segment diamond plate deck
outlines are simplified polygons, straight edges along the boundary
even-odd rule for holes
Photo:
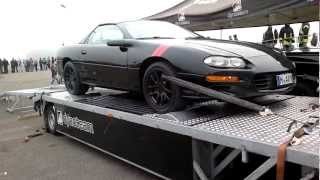
[[[247,142],[260,145],[262,144],[272,148],[275,157],[277,150],[278,146],[289,139],[295,130],[301,127],[301,123],[293,127],[289,133],[287,132],[288,126],[292,121],[286,118],[277,116],[279,115],[304,122],[313,122],[317,119],[308,117],[311,116],[319,116],[319,109],[303,112],[300,110],[308,108],[310,103],[314,103],[318,104],[318,98],[308,97],[278,96],[267,96],[257,100],[260,104],[269,106],[276,115],[264,117],[248,110],[230,105],[217,104],[209,110],[205,111],[201,109],[195,110],[188,112],[181,111],[162,115],[154,114],[148,116],[188,126],[203,130],[203,131],[224,137],[235,138],[242,140],[244,145]],[[297,156],[294,162],[299,161],[299,158],[304,158],[306,162],[311,157],[317,157],[317,163],[319,160],[320,131],[318,126],[310,135],[306,135],[302,137],[302,143],[299,145],[289,147],[288,153],[290,157]]]
[[[114,109],[128,112],[141,115],[143,114],[152,113],[154,112],[145,102],[138,99],[132,99],[128,98],[126,94],[122,94],[124,95],[104,95],[91,98],[86,98],[79,100],[75,101],[77,102],[84,103],[101,107],[109,108],[113,108]]]
[[[219,118],[196,125],[195,127],[226,136],[241,138],[246,141],[252,141],[270,145],[273,146],[278,146],[291,137],[293,132],[301,126],[300,124],[292,129],[290,133],[286,132],[287,128],[291,121],[285,118],[274,115],[263,117],[251,112],[242,112],[236,115]],[[308,116],[319,116],[319,108],[314,111],[301,112],[301,109],[308,108],[310,103],[318,103],[318,98],[296,97],[270,105],[270,109],[274,112],[287,117],[305,122],[314,122],[315,118],[311,118]],[[311,135],[306,135],[302,137],[302,142],[300,145],[288,147],[291,149],[300,152],[316,155],[318,156],[320,140],[319,136],[320,132],[319,127],[313,131]]]

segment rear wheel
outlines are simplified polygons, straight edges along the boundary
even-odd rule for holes
[[[165,113],[178,110],[184,108],[184,103],[181,96],[181,90],[179,86],[175,85],[170,82],[161,78],[162,74],[170,76],[176,76],[176,71],[172,66],[167,63],[161,62],[156,62],[158,63],[151,64],[146,70],[143,77],[142,87],[143,89],[143,94],[146,101],[156,112],[161,113]]]
[[[84,94],[88,91],[89,87],[90,86],[81,83],[80,80],[79,74],[76,69],[73,63],[71,62],[67,62],[64,68],[64,76],[65,86],[67,90],[70,94],[76,95],[80,95]]]

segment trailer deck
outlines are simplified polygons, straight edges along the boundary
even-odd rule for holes
[[[88,113],[97,114],[103,117],[127,122],[164,131],[191,138],[193,147],[192,151],[193,157],[193,161],[194,179],[206,179],[215,177],[231,162],[240,154],[244,163],[247,161],[248,152],[269,157],[264,163],[246,177],[245,179],[257,179],[276,164],[277,153],[279,146],[290,138],[295,130],[302,125],[294,126],[290,132],[287,132],[289,124],[294,120],[305,122],[315,122],[315,117],[319,116],[319,109],[310,109],[310,104],[314,103],[318,105],[318,98],[310,97],[301,97],[285,95],[272,95],[256,98],[253,102],[268,107],[277,114],[268,116],[260,116],[257,112],[253,112],[227,103],[217,101],[213,101],[203,107],[198,107],[193,109],[163,114],[155,114],[152,109],[148,107],[144,101],[127,93],[109,90],[96,91],[83,96],[74,96],[65,91],[59,92],[38,93],[45,105],[52,104],[56,106],[59,111],[71,112],[77,114],[79,110],[79,119],[91,122],[95,120],[88,120],[83,114]],[[318,126],[308,135],[301,137],[301,144],[288,147],[287,152],[286,161],[298,164],[304,166],[319,169],[319,156],[320,132]],[[76,130],[72,127],[67,127],[63,124],[57,131],[105,152],[127,162],[165,179],[168,177],[143,166],[144,163],[134,162],[102,148],[91,142],[86,141],[82,132],[80,137],[74,134]],[[225,147],[234,149],[219,164],[213,163],[215,157],[222,152]],[[199,152],[201,141],[210,144],[210,152],[206,155]],[[210,162],[209,173],[203,169],[208,169],[203,163],[203,158]],[[98,128],[93,124],[96,133]],[[86,136],[94,136],[94,133]]]
[[[196,110],[175,112],[166,114],[156,114],[142,101],[128,98],[128,94],[88,96],[73,96],[64,91],[43,96],[43,100],[69,106],[104,115],[111,114],[116,118],[176,133],[185,135],[197,139],[239,149],[244,147],[247,151],[269,156],[275,156],[279,145],[289,139],[292,134],[297,127],[293,128],[290,133],[286,132],[291,121],[287,119],[273,115],[265,117],[261,116],[253,112],[227,104],[218,102],[205,110],[202,108]],[[275,112],[284,116],[304,122],[309,122],[314,120],[309,116],[318,116],[319,111],[315,111],[301,112],[302,109],[308,108],[310,103],[318,103],[318,98],[308,97],[300,97],[281,95],[271,95],[256,99],[259,104],[268,106]],[[288,148],[287,160],[296,163],[317,168],[319,164],[319,148],[320,140],[319,136],[320,132],[318,128],[310,135],[303,136],[302,144]]]

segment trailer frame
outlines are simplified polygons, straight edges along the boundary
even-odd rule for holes
[[[98,89],[93,93],[89,93],[83,96],[75,96],[71,95],[65,91],[40,92],[38,89],[33,98],[39,105],[42,112],[47,113],[43,110],[49,105],[65,108],[70,109],[74,112],[89,113],[100,115],[101,117],[110,118],[123,121],[150,128],[172,133],[190,138],[192,142],[192,154],[193,180],[199,179],[203,180],[214,179],[236,158],[240,156],[243,163],[248,163],[251,152],[268,158],[261,165],[247,175],[246,180],[257,179],[263,175],[276,164],[278,147],[292,136],[292,132],[299,128],[294,126],[291,132],[286,132],[287,127],[290,123],[289,119],[272,115],[264,117],[255,112],[251,112],[247,110],[221,102],[213,102],[205,107],[200,107],[195,109],[169,113],[165,114],[159,114],[153,113],[143,101],[132,98],[125,93],[111,90],[102,90]],[[313,120],[312,117],[319,114],[319,109],[313,110],[308,109],[310,103],[314,103],[318,102],[318,98],[308,97],[300,97],[284,95],[270,95],[255,99],[255,103],[268,107],[275,112],[300,121],[309,122]],[[300,165],[308,169],[315,170],[319,169],[319,156],[320,132],[318,127],[309,135],[304,136],[300,145],[292,146],[287,149],[286,161]],[[57,129],[58,132],[99,150],[146,171],[163,179],[170,179],[170,178],[120,156],[90,143],[76,136],[71,135],[62,129]],[[220,162],[216,161],[217,156],[224,152],[225,156]],[[233,149],[227,153],[225,151],[226,148]],[[77,131],[72,127],[63,127],[68,128]],[[78,118],[86,120],[83,116]],[[305,108],[307,111],[300,111]]]

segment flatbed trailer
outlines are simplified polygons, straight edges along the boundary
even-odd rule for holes
[[[38,93],[34,98],[36,102],[40,102],[45,121],[49,119],[48,109],[52,109],[56,126],[56,132],[65,135],[155,175],[163,179],[199,179],[203,180],[210,179],[275,179],[275,167],[277,160],[277,154],[279,146],[290,138],[295,130],[301,126],[293,126],[291,131],[287,132],[288,126],[295,120],[301,122],[313,122],[315,117],[319,117],[319,109],[310,109],[310,104],[318,104],[318,98],[281,95],[271,95],[258,98],[253,100],[258,104],[268,107],[278,115],[262,116],[255,112],[226,103],[217,101],[213,101],[203,107],[198,107],[187,110],[162,114],[156,114],[143,100],[124,92],[115,91],[106,89],[99,89],[82,96],[74,96],[65,91],[61,91],[49,93]],[[294,170],[286,171],[286,179],[299,179],[302,175],[300,171],[300,167],[317,171],[319,167],[319,128],[317,127],[308,135],[302,136],[300,145],[290,146],[287,150],[286,161],[299,166],[299,171]]]
[[[56,127],[56,131],[119,159],[125,162],[142,169],[163,179],[259,179],[275,179],[275,168],[279,146],[288,140],[301,125],[293,126],[290,132],[286,132],[292,121],[303,122],[315,122],[319,117],[319,108],[313,108],[309,105],[318,105],[319,98],[313,97],[303,97],[284,95],[272,95],[256,98],[253,102],[270,108],[276,114],[267,116],[262,116],[255,112],[226,103],[218,101],[212,101],[186,110],[164,114],[156,114],[142,99],[125,92],[97,88],[82,96],[73,96],[60,87],[55,88],[40,88],[6,92],[1,96],[27,97],[32,98],[37,109],[43,113],[46,125],[50,116],[49,109],[53,110],[53,117]],[[305,135],[300,139],[301,143],[287,148],[286,160],[288,165],[286,171],[286,179],[298,179],[306,173],[319,171],[319,127],[317,126],[309,135]]]

